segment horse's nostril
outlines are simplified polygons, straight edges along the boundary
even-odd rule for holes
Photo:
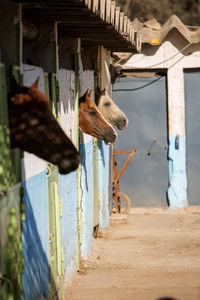
[[[124,117],[123,122],[125,125],[127,121]]]

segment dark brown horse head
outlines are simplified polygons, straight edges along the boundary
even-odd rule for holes
[[[49,99],[41,92],[38,89],[39,77],[34,84],[30,87],[19,86],[13,78],[11,85],[11,90],[8,96],[9,100],[9,117],[10,133],[11,147],[13,148],[17,147],[24,151],[32,153],[45,160],[57,165],[61,174],[66,174],[76,169],[80,162],[81,158],[79,153],[71,141],[66,135],[53,115],[50,109]]]
[[[91,97],[92,89],[89,93],[87,89],[87,91],[79,100],[79,126],[80,128],[83,132],[93,136],[101,140],[104,140],[106,144],[114,143],[116,139],[117,135],[117,134],[113,127],[108,123],[99,110],[97,106],[94,102],[90,97]]]
[[[128,125],[128,119],[127,117],[114,102],[109,96],[107,89],[107,87],[103,90],[102,90],[98,87],[96,91],[95,97],[95,101],[98,107],[102,114],[108,122],[117,127],[118,130],[122,130],[126,128]]]

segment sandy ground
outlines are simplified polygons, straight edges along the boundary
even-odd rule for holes
[[[155,300],[165,296],[172,297],[179,300],[200,300],[200,207],[191,207],[181,210],[174,210],[167,208],[139,208],[131,209],[127,219],[127,224],[119,225],[112,225],[100,233],[98,238],[93,241],[92,251],[89,260],[85,265],[82,272],[76,276],[74,281],[67,294],[66,300]]]

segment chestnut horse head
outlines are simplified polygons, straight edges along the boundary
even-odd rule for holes
[[[92,89],[89,93],[87,89],[87,91],[79,100],[79,126],[80,128],[83,132],[93,136],[101,140],[104,140],[106,144],[114,143],[116,139],[117,135],[117,134],[113,127],[108,123],[99,110],[97,106],[94,102],[90,97],[92,92]]]
[[[41,92],[38,89],[39,77],[31,87],[26,87],[18,85],[14,78],[11,83],[11,90],[8,96],[9,100],[8,109],[9,107],[9,119],[11,148],[17,147],[24,151],[32,153],[43,159],[55,164],[59,167],[59,173],[66,174],[76,169],[80,162],[81,158],[79,153],[71,141],[66,135],[53,115],[50,109],[49,99]]]
[[[109,96],[107,90],[107,86],[102,92],[98,86],[95,97],[95,101],[99,109],[108,122],[117,127],[117,129],[121,130],[125,129],[128,125],[128,119],[126,116],[113,101]]]

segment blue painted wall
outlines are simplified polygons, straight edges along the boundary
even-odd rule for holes
[[[23,200],[25,205],[26,218],[22,225],[22,233],[23,253],[25,260],[25,270],[23,276],[23,300],[34,300],[43,296],[48,297],[49,283],[49,267],[48,262],[49,258],[48,239],[48,205],[47,192],[46,171],[44,171],[34,176],[23,182],[24,194]]]
[[[101,228],[105,227],[109,225],[109,175],[109,157],[110,147],[106,145],[103,141],[100,141],[99,144],[99,182],[100,202],[101,200],[99,216],[100,218],[100,226]]]
[[[80,151],[82,159],[81,168],[81,177],[82,199],[82,236],[81,255],[82,257],[87,258],[92,239],[93,227],[93,212],[92,191],[93,185],[92,181],[93,173],[93,141],[91,138],[90,141],[84,144],[80,144]]]
[[[168,198],[170,206],[171,207],[184,207],[188,205],[187,198],[187,188],[186,165],[185,142],[185,136],[179,136],[177,143],[176,140],[176,136],[169,136],[169,148],[168,152],[169,164],[169,181]]]
[[[61,243],[64,248],[64,260],[63,264],[66,285],[62,288],[66,289],[71,283],[73,275],[76,269],[76,245],[77,223],[77,215],[76,211],[77,205],[77,176],[76,171],[65,175],[59,175],[59,185],[60,197],[62,200],[62,211],[63,211],[61,219]]]

